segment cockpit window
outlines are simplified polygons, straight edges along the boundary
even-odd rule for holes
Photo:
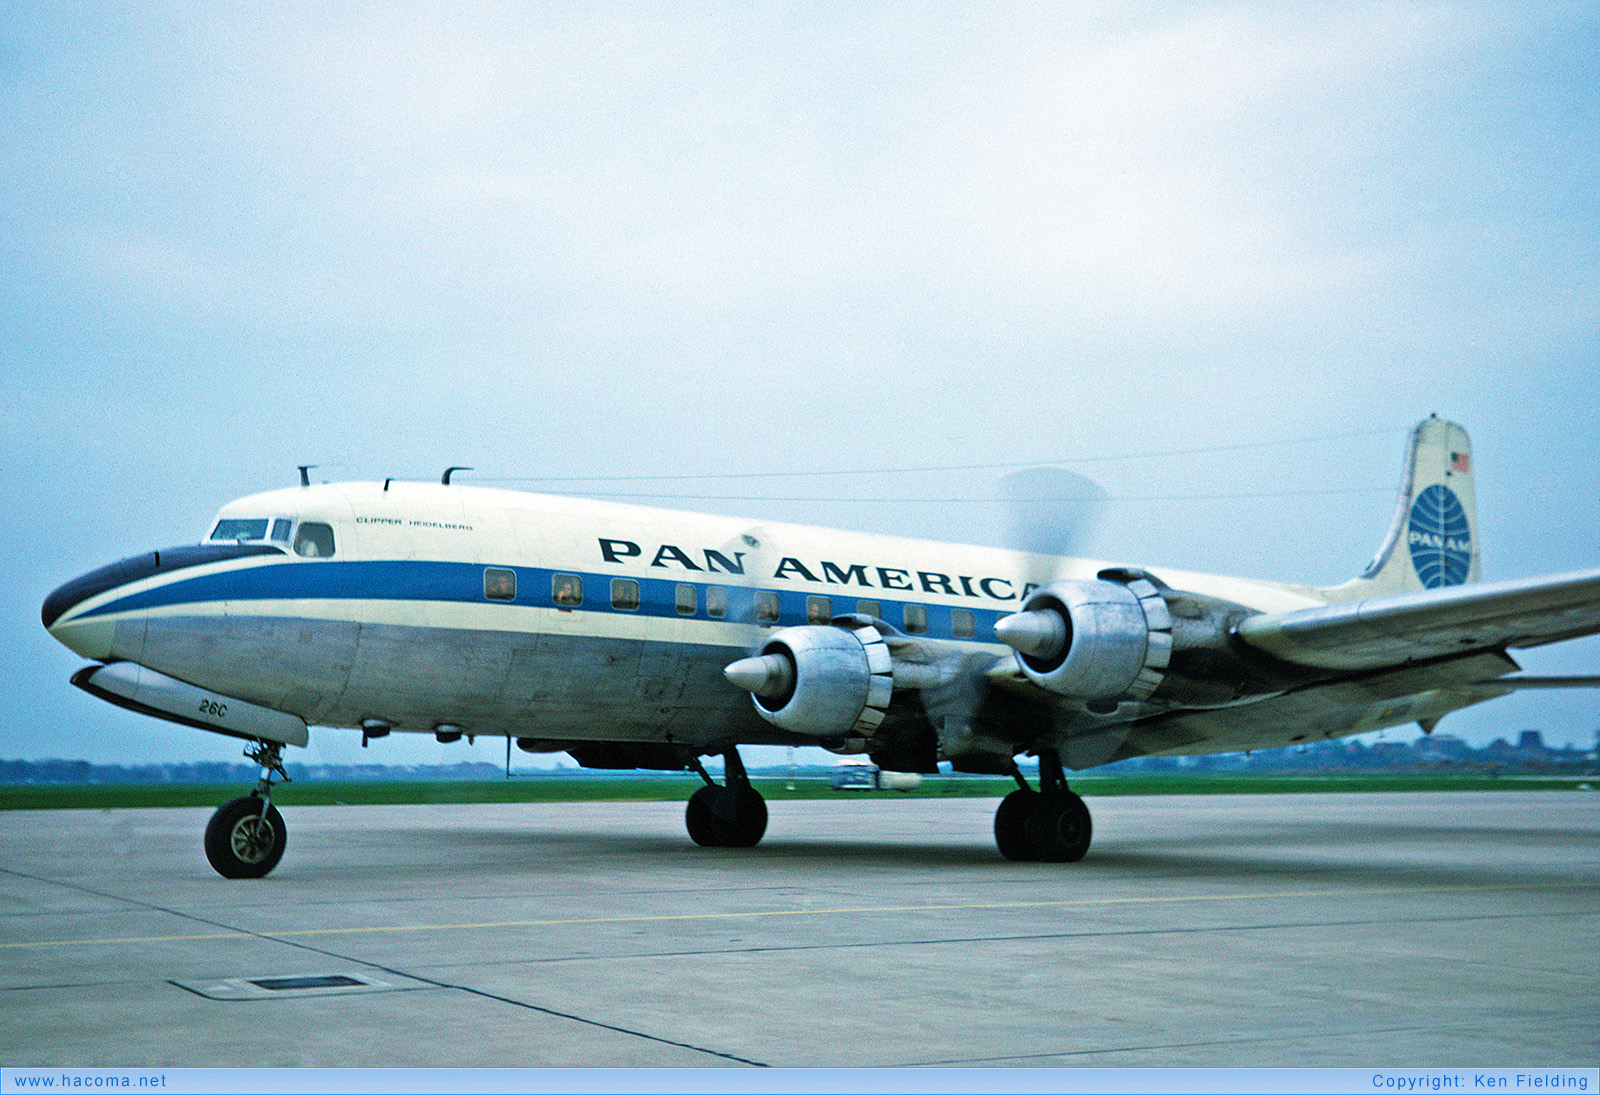
[[[288,518],[278,518],[273,521],[271,536],[272,541],[288,542],[292,521]]]
[[[221,519],[209,538],[213,541],[253,541],[266,539],[268,524],[268,518],[257,519]]]
[[[309,558],[331,557],[335,553],[333,529],[328,524],[313,522],[302,522],[296,532],[293,548],[296,554]]]

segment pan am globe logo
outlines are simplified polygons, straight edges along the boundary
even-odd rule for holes
[[[1472,558],[1471,531],[1465,510],[1455,493],[1443,485],[1431,485],[1419,494],[1410,511],[1408,531],[1408,543],[1413,566],[1424,587],[1432,588],[1462,584],[1467,580]]]

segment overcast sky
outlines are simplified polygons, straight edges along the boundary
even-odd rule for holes
[[[319,464],[319,479],[432,478],[457,463],[482,485],[650,496],[680,506],[982,541],[995,539],[997,464],[1058,463],[1099,480],[1113,500],[1082,548],[1101,558],[1320,584],[1338,583],[1365,565],[1388,522],[1407,428],[1432,411],[1464,423],[1475,440],[1486,580],[1600,564],[1600,493],[1594,472],[1600,380],[1600,18],[1593,3],[975,4],[43,4],[17,0],[0,21],[0,462],[12,548],[0,578],[7,688],[0,696],[0,758],[236,759],[238,743],[119,711],[67,686],[80,661],[39,628],[38,605],[55,585],[114,558],[200,538],[214,509],[235,496],[296,482],[296,464]],[[1593,742],[1600,692],[1525,694],[1451,716],[1441,727],[1477,742],[1535,727],[1553,741]],[[315,730],[307,760],[445,761],[500,753],[390,739],[362,752],[352,734]],[[1523,654],[1534,672],[1597,672],[1600,643],[1590,640]]]

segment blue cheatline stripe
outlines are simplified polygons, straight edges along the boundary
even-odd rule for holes
[[[576,573],[583,581],[584,601],[570,611],[668,618],[706,619],[706,589],[713,585],[727,590],[729,622],[749,622],[755,588],[716,582],[685,582],[677,578],[640,578],[640,608],[626,611],[612,609],[610,583],[616,575],[527,567],[431,561],[324,562],[283,561],[183,578],[114,600],[83,614],[79,619],[183,605],[235,601],[282,600],[347,600],[414,601],[568,609],[552,600],[552,576]],[[927,611],[929,636],[944,639],[952,636],[951,606],[886,599],[878,589],[867,588],[831,595],[833,615],[853,611],[858,599],[878,602],[888,623],[903,628],[905,604],[921,604]],[[808,592],[763,588],[779,595],[780,625],[805,623]],[[484,595],[484,571],[490,566],[516,574],[515,600],[488,600]],[[993,641],[993,624],[1006,612],[973,608],[978,641]],[[688,583],[696,589],[696,611],[692,618],[676,612],[676,586]]]

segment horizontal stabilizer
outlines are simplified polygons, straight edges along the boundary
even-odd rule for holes
[[[1560,677],[1538,676],[1509,676],[1477,683],[1471,687],[1476,688],[1508,691],[1526,689],[1555,689],[1600,687],[1600,676],[1570,676]]]

